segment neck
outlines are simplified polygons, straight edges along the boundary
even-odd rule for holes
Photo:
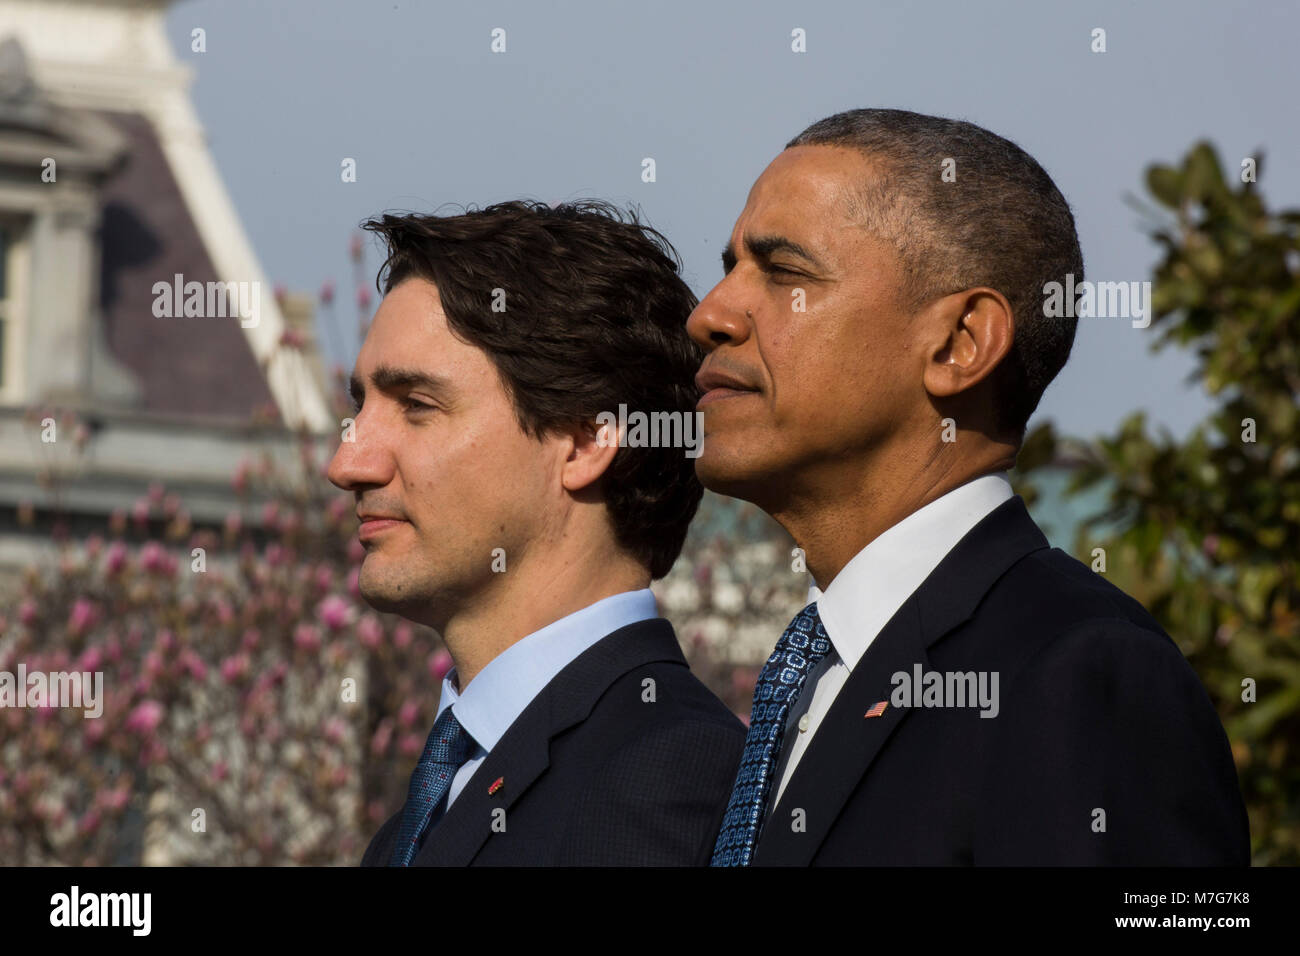
[[[531,633],[609,596],[650,586],[650,571],[609,541],[597,546],[543,548],[523,557],[505,572],[492,575],[485,587],[448,618],[440,633],[456,668],[459,688],[463,690],[483,668],[502,652]]]
[[[825,590],[849,561],[881,534],[922,507],[977,477],[1013,468],[1017,451],[1013,445],[999,444],[986,446],[985,453],[974,459],[959,459],[949,450],[967,438],[963,435],[958,443],[950,443],[924,455],[890,454],[877,456],[871,461],[837,461],[806,475],[798,488],[792,488],[785,501],[766,510],[788,531],[805,555],[806,565],[820,588]]]

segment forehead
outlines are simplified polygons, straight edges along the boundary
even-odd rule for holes
[[[384,297],[371,322],[356,361],[356,373],[364,379],[377,365],[392,365],[478,380],[492,366],[482,350],[458,338],[448,326],[435,285],[423,278],[411,277],[394,286]]]
[[[827,250],[852,237],[845,230],[857,225],[852,217],[856,197],[876,173],[868,159],[855,149],[836,146],[802,146],[786,149],[770,163],[750,190],[745,208],[737,222],[732,238],[736,244],[746,234],[780,234],[814,243]]]

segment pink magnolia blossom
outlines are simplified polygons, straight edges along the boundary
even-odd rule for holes
[[[398,721],[403,727],[411,727],[419,715],[420,708],[418,702],[414,700],[407,700],[402,706],[399,712]]]
[[[125,725],[127,729],[143,734],[152,733],[162,721],[164,714],[164,709],[161,703],[153,700],[146,700],[137,705],[128,717]]]
[[[357,626],[358,639],[361,645],[369,650],[376,650],[382,644],[383,630],[382,624],[374,614],[366,614],[359,619]]]
[[[411,644],[413,637],[413,631],[409,624],[404,622],[397,625],[394,630],[393,642],[395,647],[399,649],[404,649]]]
[[[240,653],[226,658],[221,662],[220,673],[223,680],[227,683],[232,683],[248,674],[250,666],[250,660],[246,654]]]
[[[150,540],[141,548],[139,556],[141,566],[147,573],[162,573],[166,571],[168,562],[166,551],[159,542]]]
[[[90,646],[85,649],[79,659],[75,670],[87,671],[92,673],[100,669],[103,662],[103,653],[97,646]]]
[[[318,615],[327,628],[332,631],[336,631],[346,626],[350,621],[352,608],[346,600],[336,595],[330,595],[320,602],[317,611]]]
[[[393,728],[392,721],[386,718],[380,721],[370,743],[371,752],[378,756],[386,754],[390,744]]]
[[[105,557],[105,571],[107,575],[114,576],[118,574],[128,565],[128,550],[124,542],[115,541],[108,547]]]
[[[301,624],[295,629],[294,640],[295,646],[305,651],[313,652],[319,650],[322,642],[319,630],[311,624]]]
[[[101,791],[101,802],[105,808],[115,813],[124,809],[129,801],[130,797],[130,789],[125,785],[105,791]]]
[[[133,504],[131,511],[131,516],[134,522],[138,525],[145,525],[149,519],[151,507],[147,498],[142,497],[136,500]]]
[[[322,729],[323,736],[328,741],[334,744],[338,744],[342,741],[346,728],[346,724],[338,717],[332,717],[326,721]]]
[[[81,635],[90,628],[97,621],[98,613],[96,606],[90,601],[84,598],[77,598],[74,603],[69,617],[68,626],[69,632],[74,635]]]
[[[430,654],[428,660],[428,669],[431,677],[437,681],[441,681],[451,669],[453,663],[449,652],[444,648],[439,648]]]

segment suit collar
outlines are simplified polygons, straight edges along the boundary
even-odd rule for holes
[[[821,620],[840,659],[851,671],[890,618],[972,528],[1015,494],[1006,475],[1000,472],[977,477],[951,490],[908,515],[870,541],[840,571],[822,593],[811,589],[809,600],[816,600]]]
[[[509,809],[549,766],[550,739],[586,719],[611,683],[633,668],[658,661],[687,665],[670,622],[657,618],[625,626],[607,635],[571,662],[532,700],[489,753],[442,819],[437,823],[413,861],[413,865],[468,866],[493,831],[494,822],[502,818]]]
[[[864,717],[873,704],[889,700],[894,672],[911,670],[916,663],[929,670],[928,648],[971,616],[979,602],[1002,574],[1025,555],[1050,546],[1018,495],[994,509],[962,538],[886,624],[851,673],[798,764],[781,799],[769,817],[755,850],[756,865],[808,865],[849,797],[889,737],[909,714],[911,709],[888,706],[879,717]],[[792,825],[795,809],[802,809],[804,829],[797,832]]]

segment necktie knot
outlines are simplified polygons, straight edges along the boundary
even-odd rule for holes
[[[713,866],[744,866],[749,864],[766,809],[773,781],[773,770],[779,756],[787,718],[806,683],[809,673],[833,648],[819,616],[816,602],[812,602],[799,613],[785,630],[761,672],[756,684],[749,728],[740,766],[711,862]]]
[[[457,771],[466,761],[475,744],[456,717],[452,707],[447,707],[435,722],[410,781],[407,800],[403,808],[397,840],[390,866],[407,866],[414,857],[423,834],[435,809],[447,793]]]

